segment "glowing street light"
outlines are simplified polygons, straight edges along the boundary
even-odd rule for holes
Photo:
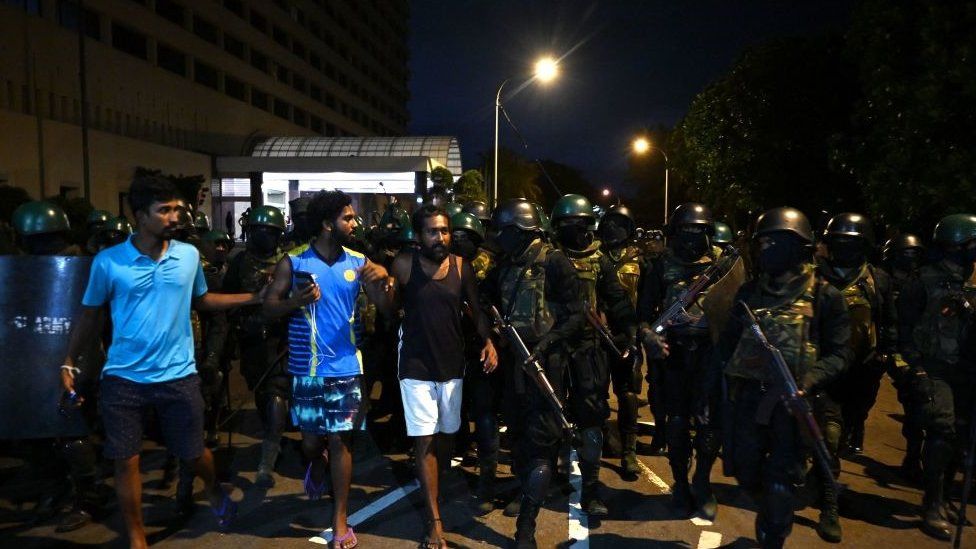
[[[501,108],[501,94],[504,87],[512,78],[508,78],[503,81],[499,87],[496,94],[495,109],[495,123],[494,144],[493,177],[492,208],[497,205],[498,191],[498,162],[499,140],[499,116]],[[559,71],[559,65],[557,60],[550,56],[546,56],[537,60],[534,67],[534,71],[532,79],[537,80],[543,83],[548,83],[558,77]]]
[[[663,149],[654,147],[646,137],[636,137],[632,143],[632,148],[635,154],[642,155],[647,153],[653,148],[658,151],[663,155],[665,162],[665,174],[664,197],[664,214],[663,218],[666,225],[669,209],[668,199],[669,189],[669,161],[667,156]]]
[[[604,188],[602,191],[602,196],[605,197],[609,197],[611,193],[611,190],[608,188]]]

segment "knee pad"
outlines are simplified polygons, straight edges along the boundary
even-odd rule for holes
[[[289,405],[288,400],[281,396],[277,395],[271,395],[267,400],[265,413],[268,436],[277,435],[279,438],[288,425],[289,419]]]
[[[96,475],[96,456],[93,445],[88,437],[66,440],[61,442],[60,446],[62,456],[68,463],[70,473],[72,477],[92,477]]]
[[[544,500],[553,474],[551,461],[547,460],[534,460],[532,466],[529,470],[523,485],[523,494],[536,504],[540,504]]]
[[[590,464],[599,462],[602,453],[603,441],[603,433],[601,427],[591,427],[582,431],[582,445],[579,451],[579,457],[581,462]]]

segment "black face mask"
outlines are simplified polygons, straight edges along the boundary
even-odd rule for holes
[[[472,260],[477,254],[479,249],[478,245],[464,234],[455,233],[452,237],[452,243],[451,247],[452,253],[454,253],[466,260]]]
[[[707,235],[703,233],[677,232],[673,238],[673,242],[672,246],[675,253],[682,259],[689,261],[693,261],[698,259],[705,255],[709,249],[709,243]]]
[[[913,272],[919,268],[921,262],[917,250],[912,249],[904,251],[894,256],[892,260],[893,266],[897,269],[904,272]]]
[[[970,242],[955,251],[947,252],[946,258],[960,266],[966,267],[970,266],[974,263],[976,263],[976,242]]]
[[[759,266],[760,270],[772,276],[778,276],[798,266],[802,260],[802,254],[799,243],[793,238],[787,234],[774,234],[769,236],[770,242],[765,249],[761,249],[759,253]]]
[[[311,236],[310,223],[307,214],[297,214],[294,218],[294,233],[300,240],[308,240]]]
[[[866,252],[864,242],[857,240],[834,240],[828,244],[828,248],[830,255],[830,262],[832,266],[844,269],[848,269],[857,267],[863,264],[866,260]]]
[[[533,234],[522,230],[514,226],[509,226],[501,230],[495,237],[495,241],[501,249],[504,254],[511,256],[516,256],[522,252],[532,240]]]
[[[627,226],[622,223],[616,217],[602,221],[599,230],[601,238],[606,245],[610,247],[616,247],[623,243],[629,237],[629,231]]]
[[[247,241],[247,245],[250,250],[256,254],[264,256],[271,256],[276,250],[279,242],[280,234],[280,230],[262,226],[250,228]]]
[[[557,236],[560,244],[574,250],[584,250],[592,244],[593,240],[593,233],[584,226],[573,224],[565,224],[557,227]]]

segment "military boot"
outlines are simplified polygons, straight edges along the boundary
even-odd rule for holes
[[[946,473],[949,463],[952,459],[952,447],[945,439],[934,438],[926,441],[923,472],[924,476],[923,483],[924,493],[923,497],[922,526],[923,532],[937,539],[948,541],[952,535],[952,527],[946,519],[943,508]]]
[[[477,515],[482,516],[490,512],[494,509],[494,504],[497,462],[490,460],[484,460],[480,463],[479,470],[479,475],[476,500],[474,508]]]
[[[536,524],[537,517],[540,509],[540,503],[527,496],[522,496],[520,503],[520,508],[516,522],[516,530],[514,540],[512,547],[516,549],[536,549],[537,545],[535,540]]]
[[[712,490],[710,482],[710,468],[706,462],[699,462],[696,466],[692,482],[692,492],[697,511],[705,520],[713,521],[717,513],[717,500]]]
[[[257,470],[255,481],[255,485],[262,488],[273,488],[276,482],[273,474],[274,466],[280,452],[280,444],[276,441],[272,441],[264,440],[262,444],[261,460]]]
[[[625,480],[634,481],[639,477],[641,470],[638,463],[636,449],[636,434],[631,433],[622,436],[623,443],[621,463],[622,475]]]
[[[503,515],[507,517],[515,517],[519,516],[521,506],[522,494],[519,490],[515,495],[506,505],[503,510]]]
[[[823,497],[817,530],[818,535],[824,540],[833,543],[839,543],[842,538],[842,532],[839,520],[837,486],[835,482],[823,481],[821,479]]]

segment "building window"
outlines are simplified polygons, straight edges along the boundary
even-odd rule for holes
[[[184,77],[186,76],[186,57],[184,53],[169,47],[161,43],[157,43],[157,64],[159,67]]]
[[[282,46],[287,49],[289,48],[289,42],[287,33],[284,30],[277,26],[273,26],[273,38],[276,42]]]
[[[267,19],[258,12],[252,10],[250,13],[250,24],[256,29],[263,33],[267,34]]]
[[[334,110],[336,109],[336,98],[331,94],[327,93],[326,96],[326,106]]]
[[[62,27],[76,31],[78,30],[79,12],[79,7],[76,1],[65,0],[58,1],[58,20]],[[84,12],[84,22],[85,34],[89,37],[96,40],[101,40],[101,35],[98,14],[87,9]]]
[[[241,101],[245,101],[246,88],[244,83],[232,77],[224,75],[224,90],[226,95]]]
[[[293,74],[292,83],[293,88],[299,91],[304,94],[306,91],[306,82],[305,78],[296,73]]]
[[[289,82],[289,70],[285,67],[279,65],[276,68],[276,72],[277,78],[280,82],[287,83]]]
[[[198,83],[214,89],[218,89],[218,75],[217,70],[213,67],[204,63],[197,59],[198,60],[194,60],[194,80]]]
[[[269,72],[269,62],[267,57],[263,54],[259,52],[252,49],[251,52],[251,59],[250,61],[252,66],[261,71],[267,73]]]
[[[310,118],[310,128],[315,132],[321,134],[323,133],[323,120],[319,117],[312,115]]]
[[[185,8],[181,5],[171,0],[156,0],[155,5],[155,10],[157,14],[175,24],[183,27],[185,20]]]
[[[245,16],[243,2],[240,0],[224,0],[223,5],[227,10],[242,18]]]
[[[322,103],[322,90],[319,86],[312,84],[310,88],[310,95],[312,99]]]
[[[278,98],[274,98],[274,114],[279,117],[287,120],[291,120],[290,113],[290,104]]]
[[[146,37],[137,31],[113,22],[112,27],[112,44],[114,48],[144,60],[148,58],[147,53],[147,44]]]
[[[193,30],[196,35],[204,40],[213,44],[218,44],[219,34],[216,26],[205,20],[200,18],[198,15],[194,15],[193,20]]]
[[[305,57],[306,49],[303,43],[299,41],[295,40],[292,43],[292,51],[298,58],[304,59]]]
[[[21,9],[30,14],[41,16],[41,6],[42,4],[41,0],[6,0],[1,2]]]
[[[245,49],[245,44],[241,41],[230,35],[225,33],[224,36],[224,50],[233,55],[241,59],[245,59],[246,50]]]
[[[330,123],[326,123],[326,136],[332,137],[337,136],[337,131],[336,126]]]
[[[315,53],[311,53],[309,57],[309,62],[316,70],[321,70],[321,59],[319,55]]]
[[[308,127],[307,115],[304,111],[298,108],[293,108],[293,122],[297,125],[304,127]]]
[[[251,93],[251,104],[255,107],[267,111],[269,110],[269,98],[268,94],[259,90],[252,88]]]

